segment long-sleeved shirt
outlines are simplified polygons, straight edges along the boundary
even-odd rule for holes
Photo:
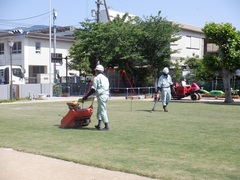
[[[98,75],[94,77],[93,83],[91,88],[95,90],[97,95],[97,96],[102,95],[108,95],[109,93],[109,81],[107,77],[101,73],[99,74]]]
[[[171,86],[173,84],[171,76],[169,75],[166,76],[162,74],[159,78],[158,80],[158,84],[157,87],[163,88],[167,88]]]

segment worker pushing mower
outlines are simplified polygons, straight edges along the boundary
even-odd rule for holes
[[[96,93],[97,100],[98,104],[97,114],[98,124],[94,127],[99,130],[105,130],[105,131],[109,130],[109,128],[107,110],[106,106],[109,98],[109,82],[108,78],[104,75],[103,76],[104,68],[102,65],[97,65],[95,69],[96,76],[94,77],[90,91],[80,100],[77,102],[73,103],[69,102],[67,106],[70,106],[69,116],[68,114],[63,118],[62,123],[62,127],[69,127],[69,125],[64,125],[66,124],[70,124],[65,122],[71,121],[69,119],[72,121],[76,121],[77,117],[76,119],[77,113],[80,117],[84,116],[85,120],[81,126],[83,125],[87,125],[91,122],[90,118],[93,112],[93,103],[89,108],[85,109],[78,109],[79,105],[79,101],[82,102],[92,98],[87,98],[94,93]],[[101,129],[102,122],[104,123],[105,127]],[[72,124],[71,127],[73,126],[74,127]]]
[[[98,105],[97,114],[98,124],[94,127],[99,130],[105,130],[105,131],[109,130],[109,126],[108,121],[109,123],[107,112],[107,104],[109,97],[109,81],[107,77],[103,74],[104,70],[104,67],[100,64],[96,66],[95,71],[96,76],[94,77],[91,89],[83,98],[83,100],[87,100],[89,96],[93,94],[94,93],[96,93],[97,101]],[[101,128],[102,122],[104,123],[105,127],[102,129]]]

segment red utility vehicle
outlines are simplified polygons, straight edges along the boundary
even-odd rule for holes
[[[190,95],[192,100],[200,100],[201,98],[200,90],[199,86],[195,83],[193,83],[190,85],[183,86],[178,84],[179,83],[174,83],[172,87],[172,91],[171,91],[173,99],[177,99],[179,100]]]

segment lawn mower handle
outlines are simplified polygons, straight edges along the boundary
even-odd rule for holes
[[[84,98],[80,98],[79,97],[78,102],[84,103],[86,101],[92,101],[93,102],[95,98],[96,97],[89,97],[85,100],[82,99]]]

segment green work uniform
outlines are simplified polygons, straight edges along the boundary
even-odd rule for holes
[[[94,78],[93,83],[91,88],[95,90],[97,98],[98,105],[97,114],[97,119],[104,122],[104,123],[108,123],[108,118],[106,105],[109,98],[109,82],[108,78],[101,73],[100,73],[95,77]]]
[[[162,105],[165,106],[170,102],[171,98],[171,90],[170,86],[173,84],[172,79],[170,75],[166,75],[162,74],[159,78],[158,82],[158,86],[161,90],[161,97]]]

